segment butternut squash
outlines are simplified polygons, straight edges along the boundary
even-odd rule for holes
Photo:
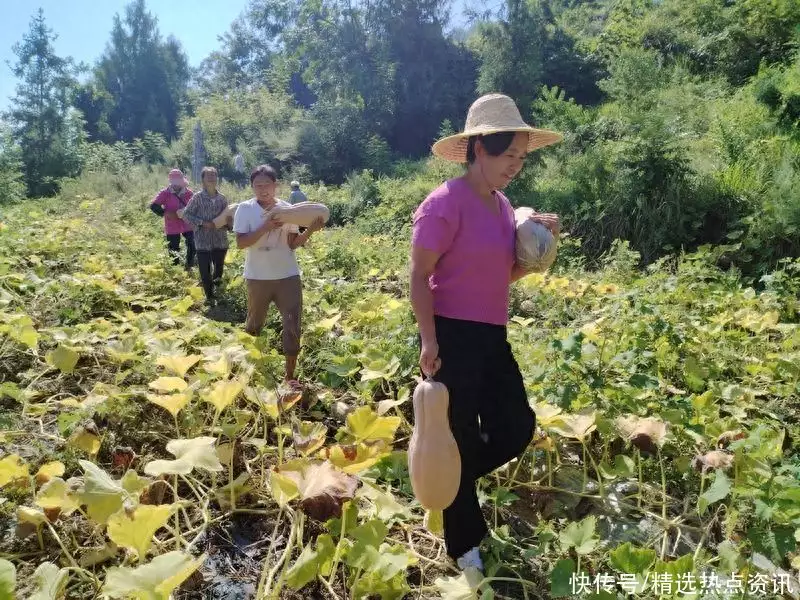
[[[221,228],[227,224],[232,226],[235,213],[238,206],[238,202],[233,204],[229,204],[226,209],[215,218],[214,217],[213,222],[217,228]]]
[[[461,462],[459,450],[450,428],[448,419],[449,391],[443,383],[426,379],[418,384],[413,393],[414,427],[407,454],[409,472],[414,494],[422,506],[430,510],[444,510],[453,502],[459,489],[461,476]]]
[[[294,224],[300,227],[309,227],[315,219],[322,217],[324,224],[329,220],[330,214],[328,207],[321,203],[309,202],[300,202],[290,206],[277,206],[266,213],[268,218],[275,216],[284,223]]]
[[[549,230],[543,225],[528,218],[534,212],[532,208],[526,207],[521,207],[515,210],[516,236],[516,262],[527,272],[544,272],[550,267],[556,258],[557,248],[557,241]]]

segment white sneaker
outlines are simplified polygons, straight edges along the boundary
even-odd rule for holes
[[[474,547],[459,558],[456,561],[459,568],[463,571],[469,568],[474,568],[481,572],[483,571],[484,567],[483,563],[481,559],[478,547]]]

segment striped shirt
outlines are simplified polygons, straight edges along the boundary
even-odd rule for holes
[[[201,227],[204,222],[211,221],[219,215],[226,209],[228,204],[225,196],[217,192],[215,196],[211,197],[205,189],[193,195],[183,214],[183,219],[194,226],[195,232],[194,238],[196,249],[200,251],[228,248],[228,237],[226,228],[208,230]]]

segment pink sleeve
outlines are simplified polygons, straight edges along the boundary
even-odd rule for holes
[[[412,235],[412,245],[442,254],[451,246],[458,228],[457,204],[449,202],[447,196],[430,196],[420,205],[415,214]]]
[[[164,206],[165,202],[165,194],[164,190],[161,190],[156,196],[152,202],[151,204],[156,205]]]

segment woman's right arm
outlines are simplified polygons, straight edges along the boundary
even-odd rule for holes
[[[434,323],[433,300],[433,294],[429,286],[429,279],[440,257],[439,253],[416,246],[412,246],[411,261],[410,288],[411,304],[418,324],[422,346],[420,356],[420,367],[426,376],[433,376],[441,364],[438,356],[439,352]]]

